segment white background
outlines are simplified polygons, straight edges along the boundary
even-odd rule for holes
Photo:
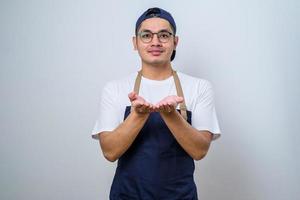
[[[100,93],[105,82],[123,76],[140,69],[139,55],[132,49],[131,38],[134,33],[135,22],[141,13],[150,7],[159,6],[171,12],[177,24],[180,41],[173,65],[176,70],[212,81],[215,93],[217,114],[223,134],[221,138],[213,142],[207,156],[202,160],[196,162],[195,180],[198,187],[199,198],[204,200],[298,200],[300,195],[299,154],[299,123],[300,115],[299,66],[300,36],[299,19],[300,0],[252,0],[150,1],[132,0],[128,1],[64,0],[31,0],[25,1],[9,0],[0,0],[0,90],[1,94],[0,115],[1,130],[0,139],[0,200],[24,200],[107,199],[116,164],[106,161],[103,157],[97,141],[92,139],[90,134],[97,116]]]

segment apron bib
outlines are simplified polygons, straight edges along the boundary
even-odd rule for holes
[[[143,127],[132,144],[124,154],[118,159],[118,164],[111,188],[110,195],[110,200],[197,200],[197,191],[193,176],[195,167],[193,160],[178,143],[158,112],[151,112]],[[185,102],[180,104],[180,110],[176,110],[191,124],[191,112],[186,110]],[[172,71],[177,91],[177,95],[183,97],[182,89],[176,71]],[[139,71],[135,83],[134,91],[138,94],[141,80],[141,71]],[[124,121],[132,110],[132,106],[127,106],[125,110]]]

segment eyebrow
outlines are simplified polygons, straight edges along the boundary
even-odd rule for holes
[[[162,29],[157,32],[163,32],[164,31],[169,32],[173,33],[171,32],[174,32],[167,29]],[[141,32],[153,32],[150,30],[146,29],[142,29]]]

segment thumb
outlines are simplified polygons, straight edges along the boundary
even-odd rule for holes
[[[176,97],[176,102],[178,103],[182,103],[184,99],[182,98],[184,97]]]
[[[136,98],[136,93],[134,92],[132,92],[128,94],[128,96],[130,100],[130,101],[134,101]]]

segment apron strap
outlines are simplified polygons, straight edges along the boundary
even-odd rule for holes
[[[142,75],[141,71],[138,71],[138,74],[136,78],[134,88],[134,92],[137,94],[139,94],[140,85],[141,81]]]
[[[181,103],[180,104],[180,111],[182,116],[186,121],[187,119],[187,109],[184,96],[181,84],[178,76],[176,71],[174,69],[173,71],[173,76],[175,83],[177,93],[177,97],[178,96],[183,98],[183,102]]]
[[[186,121],[187,119],[187,110],[184,97],[183,92],[179,78],[176,71],[174,70],[172,70],[172,72],[176,88],[177,93],[177,97],[178,96],[183,98],[183,102],[179,104],[180,108],[180,112],[182,116]],[[135,81],[134,88],[134,92],[137,94],[139,94],[139,90],[142,76],[141,70],[137,72],[139,73],[138,74]],[[133,111],[133,107],[131,107],[131,112]]]
[[[135,81],[134,88],[134,92],[137,94],[139,94],[139,90],[142,76],[141,71],[142,70],[138,71],[138,74]],[[133,106],[131,106],[131,112],[133,112]]]

